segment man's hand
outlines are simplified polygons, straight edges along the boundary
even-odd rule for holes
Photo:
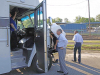
[[[17,14],[17,12],[15,12],[15,14],[12,19],[15,20],[15,18]]]
[[[14,13],[17,14],[17,12]]]
[[[17,31],[15,28],[14,31]]]
[[[59,49],[63,50],[65,48],[62,47]]]
[[[53,48],[56,49],[56,46]]]

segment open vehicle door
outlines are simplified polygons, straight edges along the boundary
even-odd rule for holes
[[[48,65],[47,60],[48,60],[47,55],[47,25],[46,20],[47,22],[46,17],[47,19],[46,14],[46,0],[45,0],[38,6],[37,7],[35,10],[34,14],[35,18],[33,19],[35,19],[34,23],[35,21],[36,35],[36,40],[35,41],[37,54],[38,64],[41,69],[45,71],[43,72],[47,72],[48,71],[48,67],[47,63]]]

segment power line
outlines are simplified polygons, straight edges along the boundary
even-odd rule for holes
[[[77,5],[85,2],[87,1],[83,1],[78,3],[67,5],[56,5],[46,4],[49,6],[68,6]]]

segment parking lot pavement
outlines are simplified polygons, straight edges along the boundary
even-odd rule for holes
[[[86,51],[83,51],[82,54],[82,60],[81,64],[76,63],[78,62],[75,63],[71,61],[73,58],[73,53],[69,52],[66,54],[66,60],[65,58],[66,62],[66,65],[69,72],[69,75],[100,75],[100,52],[92,52],[88,51],[90,52]],[[46,73],[38,74],[34,72],[33,71],[33,70],[29,68],[19,69],[12,71],[11,72],[7,74],[2,74],[5,75],[64,75],[61,73],[57,73],[57,70],[59,70],[59,63],[53,63],[53,64],[50,70]],[[56,58],[58,59],[58,55],[56,52],[55,57]]]

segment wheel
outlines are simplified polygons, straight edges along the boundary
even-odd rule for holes
[[[35,55],[32,62],[31,67],[33,70],[34,71],[38,73],[44,73],[44,70],[43,70],[39,67],[37,58],[37,54],[35,54]],[[50,54],[48,54],[48,70],[51,68],[52,64],[52,58]]]
[[[52,64],[52,59],[51,54],[48,53],[48,70],[51,68]]]

